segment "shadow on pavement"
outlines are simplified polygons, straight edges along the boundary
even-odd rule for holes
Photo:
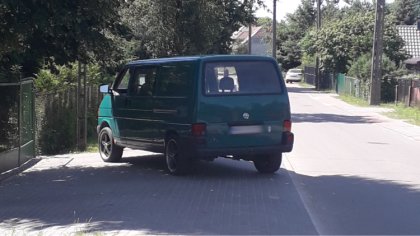
[[[331,225],[327,233],[340,234],[420,234],[420,206],[418,202],[420,193],[404,185],[355,177],[333,176],[309,177],[282,169],[274,175],[262,175],[257,173],[251,163],[221,159],[211,163],[200,163],[194,175],[179,177],[168,175],[164,168],[163,156],[144,156],[140,157],[123,158],[123,163],[107,164],[97,167],[69,166],[65,168],[53,168],[43,171],[29,171],[0,183],[0,228],[19,227],[20,222],[26,222],[26,231],[40,231],[56,226],[66,227],[75,223],[88,223],[88,232],[113,232],[123,230],[141,231],[152,234],[267,234],[318,234],[303,204],[290,176],[292,175],[300,188],[312,194],[308,205],[314,208],[322,223]]]
[[[303,206],[287,172],[282,170],[273,175],[261,175],[256,172],[252,163],[221,159],[210,163],[199,163],[193,175],[179,177],[168,175],[164,168],[165,164],[162,156],[147,156],[124,158],[122,163],[108,164],[98,160],[102,166],[95,167],[71,166],[64,168],[53,168],[43,171],[26,172],[2,182],[0,188],[0,228],[14,227],[18,230],[25,226],[25,231],[42,231],[49,228],[59,227],[69,227],[75,223],[88,223],[88,232],[113,232],[122,230],[139,231],[155,234],[306,234],[316,234],[315,229]]]
[[[296,185],[304,186],[302,191],[304,195],[308,196],[306,200],[308,208],[310,208],[312,212],[320,234],[339,235],[420,235],[420,190],[408,185],[398,184],[391,181],[368,179],[355,176],[343,176],[339,175],[312,177],[298,174],[294,172],[289,172],[294,177]]]
[[[374,123],[378,123],[380,122],[376,119],[372,117],[368,116],[351,116],[335,114],[321,113],[313,113],[315,114],[307,113],[293,113],[292,116],[292,121],[295,123],[338,123],[359,124]]]

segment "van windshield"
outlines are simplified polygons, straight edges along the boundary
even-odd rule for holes
[[[253,94],[277,94],[282,92],[281,90],[280,79],[274,64],[268,61],[230,61],[228,62],[225,61],[221,62],[209,62],[205,64],[204,83],[204,89],[205,95],[230,95]]]

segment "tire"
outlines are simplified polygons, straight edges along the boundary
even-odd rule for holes
[[[185,150],[182,150],[182,148],[179,142],[179,138],[176,136],[169,136],[165,141],[165,157],[167,170],[172,174],[175,175],[184,175],[190,173],[192,168],[193,163],[192,158],[188,155],[186,154]]]
[[[99,152],[101,157],[104,162],[118,162],[121,160],[123,152],[123,147],[116,145],[114,142],[112,131],[109,127],[105,127],[103,128],[102,128],[98,136],[98,140]]]
[[[282,155],[281,153],[279,154],[274,154],[265,156],[261,156],[254,159],[253,162],[255,167],[260,173],[269,174],[276,172],[280,168],[282,160]]]

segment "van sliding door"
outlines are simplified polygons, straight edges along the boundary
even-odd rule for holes
[[[157,71],[157,67],[153,66],[134,66],[134,72],[129,86],[128,97],[128,107],[131,116],[129,117],[130,129],[127,136],[132,145],[140,146],[147,145],[153,141],[153,133],[155,128],[154,120],[152,119],[153,107],[153,97],[156,75]]]

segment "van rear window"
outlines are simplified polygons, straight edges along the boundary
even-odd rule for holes
[[[229,62],[223,61],[225,62],[210,62],[205,64],[204,83],[205,95],[230,95],[253,94],[276,94],[281,93],[280,79],[274,64],[266,61],[233,61]]]

